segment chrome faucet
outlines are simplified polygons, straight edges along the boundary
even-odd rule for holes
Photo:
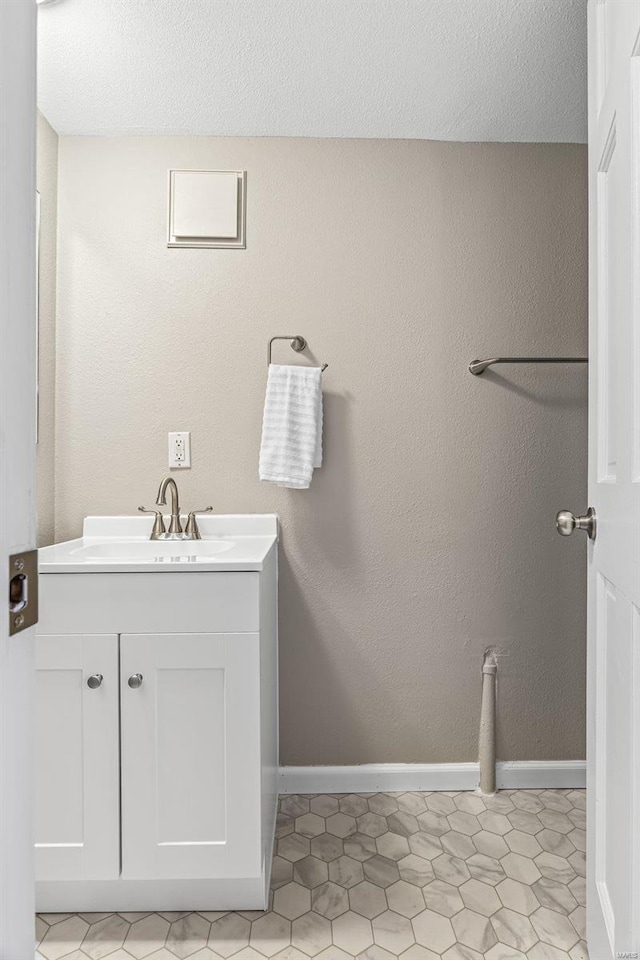
[[[162,506],[166,505],[166,493],[167,487],[170,487],[171,493],[171,514],[168,532],[165,536],[166,539],[183,539],[183,534],[180,516],[179,496],[177,485],[173,477],[165,477],[162,481],[160,485],[155,505]]]

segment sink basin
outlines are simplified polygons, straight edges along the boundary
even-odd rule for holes
[[[150,540],[153,522],[150,516],[86,517],[83,524],[83,537],[39,549],[39,570],[41,574],[87,573],[163,573],[193,571],[260,571],[272,551],[276,549],[278,537],[278,519],[272,514],[219,515],[207,514],[198,518],[202,540]]]
[[[219,540],[215,540],[127,541],[116,541],[90,544],[69,550],[69,558],[90,561],[108,560],[125,563],[140,561],[155,562],[202,562],[234,548],[236,542],[229,540]]]

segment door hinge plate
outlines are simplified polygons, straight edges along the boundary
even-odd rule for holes
[[[9,556],[9,636],[13,635],[35,625],[38,621],[38,551],[34,549],[29,551],[25,551]]]

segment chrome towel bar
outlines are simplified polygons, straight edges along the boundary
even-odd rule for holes
[[[478,376],[482,374],[489,367],[495,364],[514,364],[543,363],[547,364],[564,363],[588,363],[588,357],[498,357],[494,358],[472,361],[469,365],[469,370],[473,375]]]
[[[272,364],[272,345],[275,340],[289,340],[290,342],[291,349],[296,352],[300,352],[308,346],[306,339],[300,335],[286,336],[279,335],[273,337],[268,341],[267,360],[267,365]],[[327,368],[328,364],[324,363],[321,368],[323,372]]]

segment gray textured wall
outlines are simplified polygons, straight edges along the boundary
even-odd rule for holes
[[[508,760],[584,757],[585,539],[561,540],[552,527],[556,509],[586,507],[586,375],[584,367],[504,367],[477,380],[466,371],[473,357],[501,354],[580,354],[587,347],[586,147],[573,145],[512,145],[360,140],[219,139],[203,138],[60,138],[55,535],[59,540],[79,535],[84,514],[133,512],[139,503],[151,504],[166,467],[166,431],[192,430],[193,468],[178,475],[184,506],[213,503],[217,511],[275,511],[281,516],[281,758],[283,763],[433,762],[475,760],[482,651],[493,643],[501,651],[499,756]],[[325,464],[306,493],[259,483],[257,465],[268,337],[290,331],[307,337],[312,360],[329,362],[325,378]],[[248,170],[247,250],[171,250],[166,247],[167,171],[169,167]],[[289,363],[296,356],[280,344],[273,359]]]

